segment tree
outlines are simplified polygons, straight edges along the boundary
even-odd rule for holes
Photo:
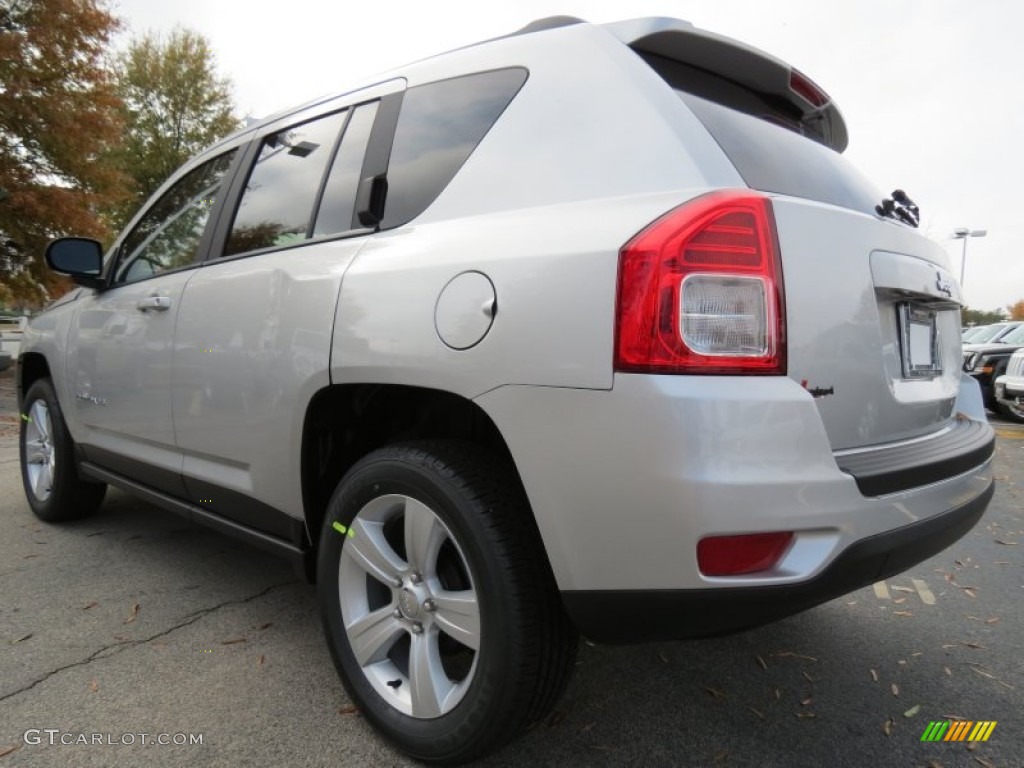
[[[119,23],[100,0],[5,0],[0,8],[0,301],[36,304],[68,284],[44,267],[42,254],[48,240],[65,233],[104,238],[108,233],[99,211],[115,202],[123,187],[119,172],[101,160],[120,137],[118,102],[111,73],[104,60],[104,50]]]
[[[177,27],[166,40],[158,36],[148,35],[134,41],[118,62],[118,92],[124,104],[125,139],[116,156],[117,163],[135,182],[134,199],[120,212],[125,218],[158,188],[171,173],[200,150],[236,129],[240,123],[234,116],[230,81],[217,75],[214,58],[206,37],[189,30]]]
[[[997,309],[988,311],[965,308],[961,312],[961,320],[964,325],[986,325],[1003,321],[1004,317],[1002,310]]]
[[[1010,320],[1024,320],[1024,299],[1021,299],[1007,306],[1007,310]]]

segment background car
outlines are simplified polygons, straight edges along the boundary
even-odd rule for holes
[[[974,345],[991,343],[999,341],[1005,336],[1012,332],[1022,325],[1022,321],[1007,321],[984,326],[975,334],[970,337],[970,339],[963,338],[964,345]]]
[[[964,345],[964,371],[976,379],[980,385],[985,406],[991,410],[997,410],[997,403],[994,385],[995,380],[1006,371],[1010,358],[1019,348],[1024,347],[1024,322],[997,324],[1010,327],[1010,331],[997,334],[999,340],[981,344]]]
[[[1011,354],[1007,363],[1005,373],[995,379],[995,396],[997,410],[1003,415],[1010,419],[1019,423],[1024,423],[1024,347]]]

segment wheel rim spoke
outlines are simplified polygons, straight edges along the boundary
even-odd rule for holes
[[[50,473],[48,465],[44,462],[40,467],[33,480],[33,491],[37,498],[44,500],[49,494],[51,483]]]
[[[391,607],[387,606],[369,613],[345,627],[357,662],[362,667],[384,660],[395,642],[404,631],[403,627],[393,616]]]
[[[480,648],[480,621],[479,608],[475,592],[471,590],[454,592],[445,591],[435,593],[434,600],[436,606],[435,621],[440,630],[444,632],[460,643],[475,651]]]
[[[447,677],[441,662],[436,631],[413,636],[410,648],[409,672],[412,712],[415,717],[426,718],[437,717],[443,713],[446,699],[455,686]]]
[[[436,515],[425,505],[414,499],[408,499],[405,506],[404,536],[407,557],[411,566],[426,577],[434,575],[438,552],[447,535]]]
[[[384,537],[383,526],[379,524],[356,519],[351,526],[354,533],[345,543],[345,552],[369,575],[386,584],[390,585],[405,568],[406,564],[393,549]]]
[[[37,400],[32,406],[30,410],[30,416],[38,431],[42,439],[49,440],[50,436],[50,421],[48,409],[43,401]]]

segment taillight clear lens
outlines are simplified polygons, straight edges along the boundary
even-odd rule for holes
[[[711,356],[745,356],[762,357],[769,352],[765,282],[759,278],[696,274],[683,279],[680,320],[683,342],[696,353]]]
[[[785,374],[785,330],[781,267],[770,199],[750,190],[724,190],[702,196],[664,215],[635,237],[621,250],[616,321],[615,367],[617,371],[665,373]]]

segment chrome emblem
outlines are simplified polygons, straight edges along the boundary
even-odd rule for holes
[[[941,272],[937,272],[936,283],[936,288],[940,293],[944,293],[948,297],[952,298],[952,285],[950,281],[943,278]]]

